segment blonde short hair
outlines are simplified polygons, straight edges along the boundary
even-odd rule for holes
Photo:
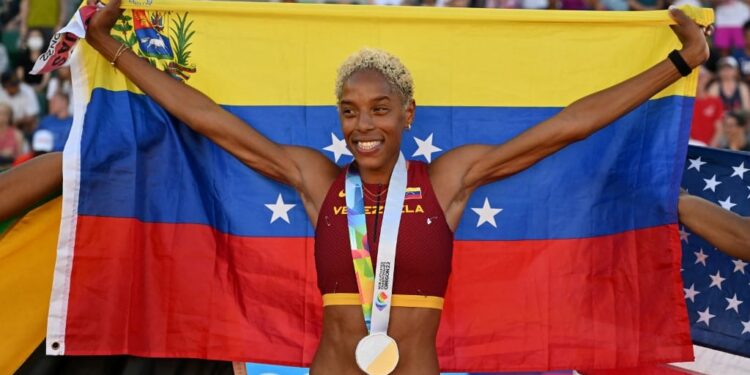
[[[373,70],[378,72],[383,75],[394,90],[399,93],[404,101],[404,107],[412,101],[414,86],[410,72],[397,57],[383,50],[372,48],[364,48],[345,59],[343,64],[339,67],[336,81],[335,94],[339,103],[342,98],[344,84],[354,73],[365,70]]]

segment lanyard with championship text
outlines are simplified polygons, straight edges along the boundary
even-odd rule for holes
[[[355,273],[365,321],[369,334],[358,343],[355,354],[358,366],[369,375],[389,374],[395,369],[399,357],[397,344],[387,333],[392,301],[392,291],[395,268],[396,245],[407,184],[407,168],[403,154],[400,154],[390,179],[382,223],[377,262],[374,273],[371,259],[367,235],[363,185],[359,172],[352,163],[347,170],[345,187],[349,236]]]

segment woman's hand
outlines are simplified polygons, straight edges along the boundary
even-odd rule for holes
[[[679,53],[691,68],[696,68],[707,60],[709,56],[709,50],[706,39],[706,34],[710,33],[711,27],[702,28],[690,18],[681,10],[677,8],[670,8],[669,13],[672,18],[677,24],[670,26],[682,44],[682,48]]]
[[[111,0],[104,8],[100,9],[94,14],[89,23],[86,35],[86,40],[95,48],[101,52],[100,46],[103,40],[110,37],[110,31],[117,21],[122,12],[120,8],[121,0]],[[97,5],[97,0],[88,0],[88,5]]]

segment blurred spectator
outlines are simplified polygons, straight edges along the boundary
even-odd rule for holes
[[[629,10],[628,0],[599,0],[595,5],[595,9],[598,10],[623,11]]]
[[[703,5],[699,0],[674,0],[670,2],[666,1],[671,5],[679,7],[684,5],[688,5],[700,8],[704,6]]]
[[[9,68],[9,64],[10,64],[8,53],[6,48],[4,44],[0,44],[0,73],[6,72]]]
[[[47,86],[46,100],[50,101],[55,94],[60,93],[65,94],[68,98],[72,98],[72,82],[70,69],[68,66],[64,66],[53,73]],[[69,100],[69,112],[73,114],[73,107],[72,100]]]
[[[735,58],[730,56],[725,56],[718,61],[718,80],[709,85],[708,90],[709,95],[720,97],[725,111],[740,111],[750,109],[750,91],[745,83],[740,80],[738,64]]]
[[[656,10],[665,8],[665,0],[628,0],[628,5],[631,10]]]
[[[5,30],[13,29],[17,29],[20,25],[20,7],[19,0],[0,0],[0,31]]]
[[[28,36],[24,45],[26,46],[20,52],[20,57],[16,71],[17,76],[25,83],[31,86],[37,93],[41,92],[45,89],[50,77],[49,73],[42,75],[34,75],[30,73],[36,61],[43,51],[45,42],[44,36],[40,30],[34,29],[29,31]]]
[[[68,0],[21,0],[20,9],[20,40],[24,42],[30,29],[39,29],[43,34],[46,42],[48,41],[54,32],[60,29],[67,21],[67,14],[69,7]]]
[[[740,70],[741,75],[744,81],[748,82],[750,79],[750,20],[743,25],[744,48],[739,49],[735,49],[732,54],[738,62]]]
[[[49,108],[49,115],[43,118],[40,122],[35,135],[41,131],[49,132],[52,136],[53,144],[51,151],[62,151],[66,142],[73,123],[73,118],[69,109],[69,100],[68,96],[62,93],[57,93],[50,99]]]
[[[715,22],[714,45],[721,50],[724,56],[728,55],[732,49],[742,49],[745,45],[742,27],[750,18],[750,8],[746,3],[741,0],[714,0],[716,5],[715,8]]]
[[[54,147],[55,137],[53,133],[47,130],[42,130],[40,129],[35,132],[33,137],[31,150],[22,154],[15,159],[12,164],[13,167],[17,166],[38,156],[51,152]]]
[[[550,5],[549,0],[520,0],[520,4],[521,8],[526,9],[545,9],[549,8]]]
[[[716,138],[720,135],[721,120],[723,116],[723,105],[721,99],[717,96],[709,94],[707,90],[708,83],[713,79],[713,75],[705,67],[699,67],[698,85],[694,105],[694,111],[690,136],[691,140],[700,142],[704,145],[714,144],[718,142]]]
[[[585,10],[594,8],[594,4],[592,4],[591,0],[550,0],[550,9],[573,10]]]
[[[741,151],[750,152],[750,144],[747,133],[746,117],[737,112],[729,112],[724,117],[722,125],[722,133],[718,145],[719,147],[736,151]]]
[[[31,134],[35,128],[37,123],[37,117],[39,114],[39,104],[36,95],[31,87],[21,82],[15,74],[10,72],[4,72],[0,78],[2,86],[2,90],[0,90],[0,103],[8,103],[13,111],[13,125],[27,135]]]
[[[14,160],[25,151],[25,141],[21,132],[12,126],[12,122],[13,114],[12,109],[8,104],[0,103],[0,170],[8,168]]]

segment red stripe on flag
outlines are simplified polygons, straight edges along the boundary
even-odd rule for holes
[[[292,365],[310,364],[321,328],[321,301],[316,285],[312,238],[249,238],[221,234],[204,225],[180,224],[147,224],[131,219],[79,217],[68,312],[66,354],[129,354],[154,357],[187,357],[268,362]],[[679,241],[675,226],[665,226],[588,239],[543,241],[457,242],[447,302],[438,342],[442,368],[478,371],[632,367],[649,363],[691,360],[692,352],[679,274]],[[670,249],[656,248],[652,243],[673,243]]]

